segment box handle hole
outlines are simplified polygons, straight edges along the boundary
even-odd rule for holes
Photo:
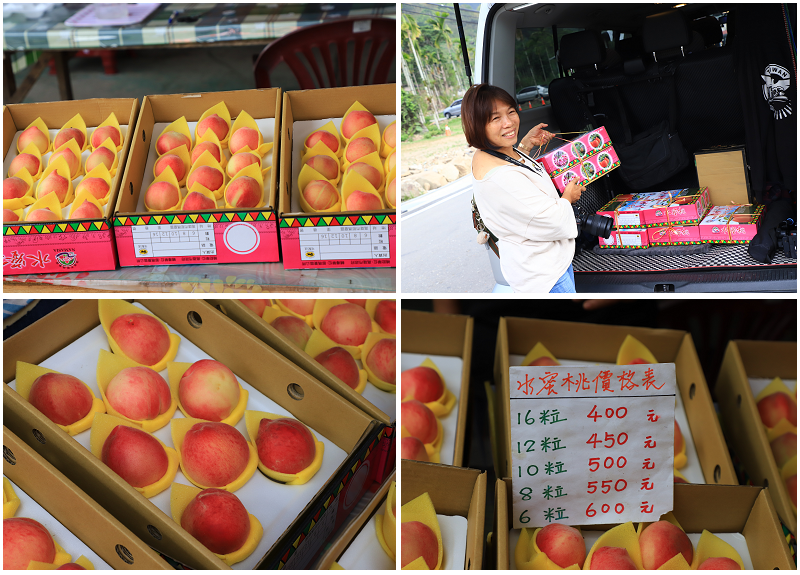
[[[694,398],[696,391],[696,387],[694,383],[692,383],[689,390],[689,396],[690,400]]]
[[[129,182],[130,195],[131,194],[132,196],[134,192],[133,189],[132,182]]]
[[[34,437],[40,444],[44,445],[46,444],[46,440],[43,434],[38,430],[33,428],[32,433]]]
[[[195,328],[200,328],[202,325],[202,318],[198,313],[194,311],[190,311],[187,315],[187,320],[190,325]]]
[[[299,401],[304,398],[304,392],[301,386],[295,383],[288,384],[287,391],[291,398]]]
[[[152,525],[147,525],[147,529],[151,536],[157,540],[160,541],[163,537],[159,529]]]
[[[763,483],[763,487],[767,488],[769,487],[769,483],[767,478],[764,478]]]
[[[115,549],[119,557],[126,563],[132,565],[134,561],[133,557],[129,550],[124,546],[120,544],[115,545]]]
[[[143,142],[146,142],[146,134],[144,129],[143,128],[142,133]]]
[[[6,446],[3,446],[3,454],[4,460],[8,462],[11,466],[16,464],[16,459],[13,453],[13,451]]]
[[[721,475],[721,469],[719,465],[716,465],[713,473],[714,481],[715,483],[719,483]]]

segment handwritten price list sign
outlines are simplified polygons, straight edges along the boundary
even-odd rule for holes
[[[543,526],[552,523],[574,525],[653,521],[672,509],[675,382],[675,364],[649,364],[620,366],[570,366],[510,367],[510,405],[514,528]]]

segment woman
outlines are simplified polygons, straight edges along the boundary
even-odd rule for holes
[[[514,99],[504,89],[482,83],[469,89],[462,100],[461,117],[468,144],[476,149],[472,163],[474,198],[484,223],[499,239],[502,273],[516,293],[575,293],[572,263],[578,230],[571,204],[575,203],[585,189],[574,181],[570,182],[561,197],[542,165],[525,157],[535,148],[550,141],[553,135],[545,130],[546,124],[539,124],[520,140],[518,148],[525,156],[515,150],[520,122]],[[520,166],[510,162],[509,158],[525,165]],[[497,153],[508,158],[496,157]]]

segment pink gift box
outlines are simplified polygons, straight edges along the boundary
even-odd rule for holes
[[[647,229],[642,228],[636,229],[626,229],[612,230],[609,238],[599,238],[599,246],[602,248],[611,248],[642,249],[649,247],[649,238]]]
[[[723,206],[713,206],[699,225],[700,235],[703,240],[710,243],[747,243],[756,235],[762,214],[763,206],[742,205],[725,205]]]
[[[711,205],[708,188],[704,187],[642,194],[637,194],[637,198],[647,201],[647,197],[654,197],[649,205],[643,204],[642,215],[645,227],[653,227],[671,223],[678,223],[682,225],[697,224],[702,220]]]
[[[597,214],[603,216],[610,217],[615,220],[615,229],[623,229],[640,228],[644,226],[644,220],[641,213],[641,207],[636,201],[637,194],[621,194],[616,196],[613,200],[598,210]]]
[[[604,150],[598,154],[591,156],[570,168],[559,173],[555,176],[551,174],[551,178],[559,191],[563,193],[570,180],[577,179],[579,184],[585,185],[601,177],[619,166],[619,160],[613,148],[609,146]]]
[[[650,245],[688,245],[704,243],[700,236],[699,225],[697,223],[688,225],[677,225],[657,227],[648,227],[647,232]]]
[[[545,168],[548,173],[552,176],[576,165],[586,158],[597,154],[605,148],[612,145],[604,126],[585,134],[547,154],[538,159]]]

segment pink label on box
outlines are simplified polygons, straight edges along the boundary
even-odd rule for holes
[[[202,214],[206,221],[195,214],[119,217],[115,219],[115,233],[121,266],[180,265],[192,264],[278,262],[279,258],[277,228],[273,212]],[[223,219],[229,221],[214,221]]]
[[[386,215],[364,216],[357,217],[357,224],[352,224],[349,217],[340,217],[332,220],[337,224],[320,226],[319,222],[326,223],[322,218],[313,217],[286,218],[281,223],[281,240],[284,269],[295,269],[356,268],[365,267],[396,267],[396,214]],[[316,225],[307,226],[306,221],[316,222]],[[342,219],[344,223],[339,223],[337,219]]]
[[[674,245],[697,244],[703,243],[700,236],[699,226],[696,224],[684,226],[677,225],[660,227],[651,227],[647,229],[648,238],[651,245],[661,244],[662,245]]]
[[[619,248],[642,249],[649,247],[649,237],[646,229],[622,229],[620,230],[612,230],[609,238],[599,238],[599,246],[602,248]]]
[[[29,225],[4,225],[3,260],[3,275],[35,274],[84,271],[112,270],[116,268],[116,258],[115,247],[111,231],[105,222],[61,223]],[[78,231],[58,231],[66,227],[77,227]],[[85,229],[94,227],[103,229]]]

